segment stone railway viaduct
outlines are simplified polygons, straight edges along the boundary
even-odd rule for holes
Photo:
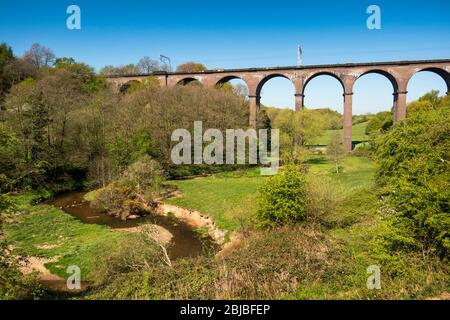
[[[266,82],[275,77],[282,77],[291,81],[295,90],[295,110],[300,111],[304,105],[305,89],[308,83],[317,76],[328,75],[338,80],[342,87],[343,91],[344,107],[343,118],[344,138],[344,149],[351,152],[352,146],[352,103],[353,87],[357,79],[367,74],[374,73],[383,75],[391,82],[393,89],[393,110],[395,122],[404,119],[406,115],[406,99],[408,82],[415,73],[423,71],[431,71],[442,77],[447,86],[447,96],[450,91],[450,59],[442,59],[440,60],[403,61],[392,62],[360,63],[282,67],[217,70],[210,70],[199,72],[156,72],[145,75],[112,76],[107,79],[119,89],[131,81],[142,81],[145,77],[152,76],[158,78],[162,86],[185,85],[193,81],[199,81],[202,85],[212,87],[225,83],[233,79],[241,79],[247,84],[249,95],[249,122],[252,127],[256,126],[257,111],[260,105],[261,89]]]

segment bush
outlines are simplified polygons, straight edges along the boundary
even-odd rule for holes
[[[369,120],[365,131],[367,135],[375,134],[379,132],[386,132],[393,124],[393,117],[392,113],[387,111],[383,111],[383,112],[376,113],[378,114],[372,116]]]
[[[150,213],[156,206],[155,197],[159,195],[160,187],[163,177],[163,171],[158,163],[148,156],[144,156],[128,167],[117,182],[113,182],[106,187],[89,194],[89,196],[92,206],[105,211],[124,220],[130,215],[144,215]]]
[[[0,194],[0,213],[4,210],[8,209],[11,205],[12,207],[12,202],[6,195],[2,194]]]
[[[258,208],[256,214],[259,227],[265,227],[284,224],[290,222],[301,221],[306,218],[306,200],[305,177],[304,173],[300,172],[297,167],[288,164],[281,172],[271,178],[259,189]]]
[[[322,223],[327,223],[328,217],[334,214],[337,209],[341,206],[344,200],[344,194],[341,186],[329,177],[327,176],[307,175],[306,192],[306,203],[307,219],[310,221]]]
[[[372,148],[370,142],[364,142],[356,145],[354,149],[352,151],[352,155],[359,157],[370,157],[372,154]]]
[[[326,275],[326,271],[331,267],[338,254],[336,243],[320,231],[310,227],[298,226],[285,226],[280,228],[274,228],[271,232],[257,231],[250,235],[246,241],[246,245],[238,247],[220,260],[211,259],[206,257],[199,257],[191,259],[179,259],[174,262],[172,268],[165,266],[157,266],[131,273],[120,275],[100,289],[90,298],[103,299],[283,299],[295,292],[298,284],[304,281],[308,283],[315,282]]]
[[[424,255],[431,253],[437,253],[442,257],[448,257],[450,252],[450,127],[448,120],[450,116],[450,103],[448,98],[442,98],[442,107],[433,110],[423,111],[417,111],[405,120],[399,123],[385,135],[380,137],[376,140],[377,146],[376,154],[379,165],[377,173],[377,181],[385,187],[388,202],[391,208],[385,216],[392,229],[396,230],[389,239],[392,250],[406,249],[415,250],[420,249]]]
[[[113,183],[106,187],[98,190],[95,192],[95,196],[91,201],[92,206],[118,218],[125,220],[131,215],[139,215],[143,216],[152,212],[156,205],[152,198],[144,197],[136,193],[129,188],[117,185]]]
[[[34,273],[27,275],[23,275],[20,271],[17,261],[12,257],[10,253],[6,252],[6,246],[4,243],[0,243],[0,300],[39,299],[43,294],[43,290],[38,280],[36,273]]]

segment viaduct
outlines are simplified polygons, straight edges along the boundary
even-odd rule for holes
[[[316,77],[322,75],[328,75],[337,79],[342,86],[344,103],[343,121],[344,135],[344,147],[347,152],[352,150],[352,104],[353,86],[357,79],[367,74],[374,73],[383,75],[391,82],[393,89],[393,105],[394,121],[396,122],[406,117],[406,107],[407,85],[413,75],[421,71],[431,71],[442,77],[447,86],[447,96],[450,92],[450,59],[436,60],[406,61],[367,63],[357,63],[322,65],[261,68],[231,69],[225,70],[220,69],[197,72],[155,72],[150,74],[142,75],[110,76],[107,80],[118,88],[132,81],[142,81],[145,77],[152,76],[157,77],[162,86],[185,85],[193,81],[198,81],[205,86],[215,87],[234,79],[241,79],[247,84],[249,95],[249,122],[252,127],[256,126],[257,111],[260,105],[261,90],[265,82],[275,77],[282,77],[291,81],[295,89],[295,110],[300,111],[304,105],[305,89],[309,82]]]

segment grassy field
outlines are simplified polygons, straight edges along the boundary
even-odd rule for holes
[[[341,161],[341,174],[334,173],[332,164],[326,156],[312,155],[306,163],[309,168],[309,176],[328,188],[339,201],[333,200],[330,214],[321,226],[310,223],[291,225],[270,231],[253,229],[245,240],[245,245],[237,247],[225,261],[230,270],[237,270],[236,274],[222,271],[223,262],[217,265],[211,257],[175,261],[171,268],[161,266],[120,275],[110,283],[104,283],[108,288],[100,287],[91,298],[164,299],[246,299],[264,298],[273,299],[400,299],[423,298],[437,296],[448,290],[448,274],[440,262],[428,261],[413,255],[404,256],[406,268],[405,275],[391,276],[386,265],[382,265],[382,290],[370,290],[366,288],[368,266],[381,263],[373,254],[374,241],[382,229],[379,218],[377,193],[374,181],[374,163],[367,158],[348,156]],[[113,231],[105,226],[84,224],[58,209],[47,205],[30,206],[33,195],[13,197],[21,214],[14,217],[13,222],[5,225],[5,235],[15,252],[24,255],[57,259],[45,265],[52,272],[65,278],[68,265],[80,265],[83,280],[90,280],[89,271],[99,264],[98,257],[101,252],[111,253],[133,235],[127,232]],[[259,175],[257,168],[238,172],[221,173],[206,177],[169,182],[178,186],[182,196],[167,201],[187,208],[196,209],[212,217],[221,228],[230,232],[238,230],[240,226],[240,219],[248,219],[256,209],[257,188],[269,178]]]
[[[367,127],[367,122],[363,122],[352,126],[352,141],[355,142],[360,142],[367,141],[368,137],[365,133],[366,125]],[[343,129],[339,129],[341,130],[328,130],[320,137],[315,141],[311,144],[314,145],[327,145],[330,141],[332,136],[337,132],[342,136],[343,134]]]
[[[341,163],[342,174],[333,173],[333,164],[324,156],[312,156],[307,162],[310,176],[331,193],[329,213],[320,226],[310,222],[286,226],[280,229],[268,230],[250,229],[244,245],[237,246],[220,266],[227,265],[228,269],[236,272],[221,273],[221,268],[209,261],[192,261],[173,268],[173,275],[153,269],[147,276],[136,273],[125,279],[120,279],[96,298],[114,298],[119,291],[121,297],[130,297],[129,292],[142,292],[140,298],[151,299],[169,298],[174,299],[265,299],[417,299],[438,296],[448,290],[448,274],[444,265],[436,260],[428,261],[417,255],[402,255],[405,267],[403,274],[390,273],[399,266],[384,264],[375,254],[377,237],[383,230],[378,211],[380,204],[374,179],[374,163],[367,158],[348,156]],[[251,216],[256,208],[256,188],[268,178],[261,177],[256,169],[239,173],[229,173],[182,181],[172,181],[180,188],[181,196],[169,202],[188,208],[196,209],[212,217],[225,230],[234,231],[239,228],[239,217],[244,218]],[[367,268],[372,265],[382,266],[382,290],[369,290],[366,285],[368,277]],[[144,282],[152,290],[140,290]],[[152,277],[151,281],[143,282],[146,277]],[[166,289],[168,285],[176,289],[172,291]]]
[[[85,224],[59,209],[48,205],[30,205],[34,195],[26,195],[13,198],[20,212],[24,213],[14,219],[14,223],[5,225],[5,235],[9,242],[13,244],[15,252],[23,256],[31,256],[49,259],[55,259],[55,261],[46,263],[45,267],[53,273],[67,279],[66,269],[69,265],[76,265],[80,267],[82,280],[89,280],[89,272],[97,263],[98,253],[111,249],[113,245],[118,245],[120,241],[131,235],[126,231],[113,231],[109,227],[95,224]]]
[[[197,210],[212,217],[220,229],[231,231],[235,231],[239,226],[239,221],[237,217],[251,213],[254,209],[258,186],[261,185],[266,178],[261,176],[259,170],[255,168],[247,171],[224,173],[211,176],[193,179],[176,181],[170,182],[177,186],[182,195],[176,198],[165,201],[186,208]]]
[[[171,182],[176,185],[181,193],[180,197],[168,200],[166,202],[190,209],[194,209],[212,217],[220,229],[231,231],[235,231],[240,227],[239,218],[246,219],[256,210],[256,204],[257,188],[268,178],[260,175],[258,169],[252,169],[244,172],[226,173],[212,176]],[[333,164],[324,156],[312,156],[307,162],[310,172],[315,175],[325,175],[330,177],[342,186],[346,193],[351,193],[358,189],[363,189],[373,185],[374,165],[370,159],[358,157],[348,156],[341,162],[342,173],[338,174],[333,173]]]
[[[328,160],[326,156],[320,155],[311,155],[307,163],[309,167],[309,172],[320,175],[326,174],[334,180],[342,184],[342,185],[349,194],[357,189],[368,188],[373,186],[373,180],[375,167],[373,161],[367,158],[362,157],[348,156],[341,161],[339,165],[341,173],[337,174],[334,173],[334,164]]]

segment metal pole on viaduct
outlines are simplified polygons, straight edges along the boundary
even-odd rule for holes
[[[337,79],[342,86],[344,103],[343,125],[344,131],[344,147],[346,151],[352,151],[352,106],[353,86],[357,79],[367,74],[374,73],[380,74],[389,79],[393,88],[393,110],[395,123],[406,117],[406,99],[408,82],[415,73],[422,71],[431,71],[442,77],[447,86],[447,96],[450,91],[450,59],[441,59],[438,60],[402,61],[393,62],[359,63],[283,67],[216,70],[209,70],[201,72],[156,72],[145,75],[112,76],[107,79],[118,88],[131,81],[140,81],[146,77],[151,76],[158,78],[162,86],[184,85],[193,81],[197,81],[206,86],[214,87],[235,79],[241,79],[246,83],[249,91],[249,125],[255,128],[257,119],[257,112],[260,106],[261,89],[266,82],[275,77],[282,77],[291,81],[295,89],[295,110],[299,112],[304,106],[305,88],[311,80],[320,75],[328,75]]]

